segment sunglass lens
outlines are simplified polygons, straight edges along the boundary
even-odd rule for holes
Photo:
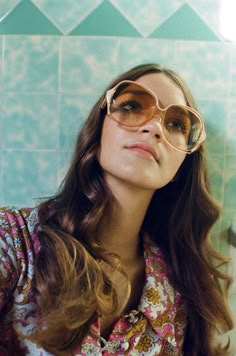
[[[196,144],[200,136],[201,130],[201,123],[199,118],[185,107],[184,106],[172,105],[167,110],[164,119],[164,127],[165,135],[167,139],[171,144],[177,148],[188,151],[192,149]]]
[[[146,121],[151,117],[152,113],[155,109],[156,102],[154,97],[148,92],[143,88],[137,84],[128,84],[126,83],[119,86],[115,92],[113,96],[111,101],[110,110],[112,118],[120,123],[125,126],[131,127],[135,127],[139,126]]]

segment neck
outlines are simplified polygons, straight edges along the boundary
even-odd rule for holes
[[[145,191],[126,184],[119,184],[119,186],[116,185],[116,189],[111,189],[116,199],[117,204],[112,217],[102,227],[99,238],[106,249],[119,255],[124,263],[128,264],[140,257],[140,231],[147,209],[153,194],[153,191]]]

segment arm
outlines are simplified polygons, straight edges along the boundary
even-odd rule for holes
[[[11,298],[9,298],[11,293],[14,289],[17,283],[18,278],[19,274],[17,271],[17,263],[16,252],[14,244],[14,240],[11,235],[12,227],[8,217],[10,213],[7,209],[0,209],[0,313],[4,309]]]

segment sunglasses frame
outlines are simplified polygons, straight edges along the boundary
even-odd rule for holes
[[[118,87],[123,84],[132,84],[136,85],[140,87],[150,94],[155,100],[156,106],[161,112],[165,113],[170,107],[174,106],[178,106],[182,108],[186,109],[192,113],[197,116],[200,122],[200,133],[199,138],[195,145],[192,149],[188,150],[184,150],[176,147],[170,142],[168,140],[165,136],[163,128],[163,121],[160,117],[160,121],[162,128],[163,136],[166,142],[171,146],[177,150],[185,153],[190,154],[195,151],[196,151],[206,138],[206,133],[205,128],[204,121],[200,114],[194,109],[186,105],[171,104],[166,107],[162,109],[159,104],[159,101],[157,96],[153,91],[146,87],[134,81],[128,80],[123,80],[107,91],[104,100],[102,101],[101,108],[104,109],[107,105],[107,116],[114,121],[126,127],[130,127],[137,128],[142,126],[149,121],[153,119],[153,117],[143,122],[137,126],[130,126],[122,124],[112,116],[110,110],[112,98]]]

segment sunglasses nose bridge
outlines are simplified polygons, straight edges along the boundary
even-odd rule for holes
[[[155,108],[155,110],[152,115],[151,119],[152,119],[156,118],[160,123],[162,126],[163,122],[163,118],[164,120],[166,110],[165,109],[161,109],[158,104],[158,103],[157,101]]]

